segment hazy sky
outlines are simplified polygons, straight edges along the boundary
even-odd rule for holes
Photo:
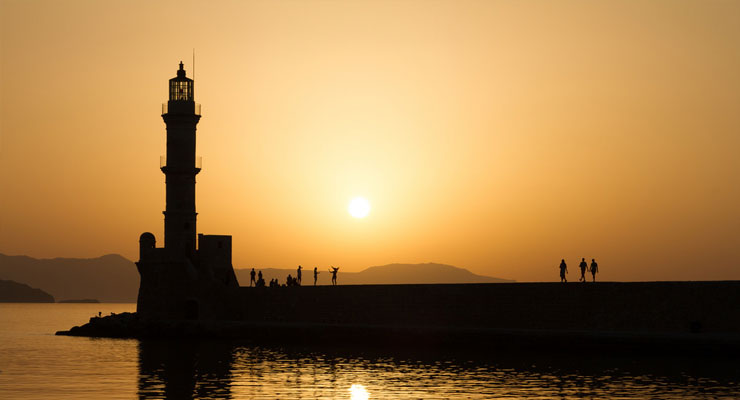
[[[195,97],[203,108],[197,139],[204,170],[197,177],[198,232],[233,235],[235,268],[340,266],[349,272],[391,262],[435,262],[453,264],[481,274],[520,280],[557,280],[559,259],[568,260],[574,281],[579,257],[597,258],[604,280],[740,279],[740,1],[491,1],[16,1],[0,0],[0,252],[38,257],[94,257],[114,252],[136,261],[140,232],[151,231],[163,244],[164,176],[159,169],[159,156],[165,153],[165,130],[160,108],[180,59],[192,77],[192,49],[196,48]],[[353,219],[347,212],[348,201],[355,196],[366,196],[373,209],[365,219]]]

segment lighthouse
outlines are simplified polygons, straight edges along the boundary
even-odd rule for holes
[[[166,104],[163,104],[162,117],[166,125],[166,134],[167,138],[166,157],[160,160],[160,167],[166,178],[166,208],[164,212],[165,227],[164,232],[165,249],[173,255],[181,254],[193,260],[195,258],[196,222],[197,215],[195,205],[195,177],[200,171],[200,165],[196,165],[196,127],[200,119],[200,105],[194,102],[194,81],[187,77],[181,61],[175,78],[169,79],[169,98]]]
[[[199,104],[194,102],[194,80],[187,77],[181,61],[176,76],[168,81],[168,101],[162,105],[162,117],[166,126],[166,155],[160,159],[160,169],[164,173],[166,190],[164,217],[164,247],[157,248],[155,236],[149,232],[141,234],[139,240],[139,261],[135,262],[141,278],[137,303],[137,314],[144,318],[173,320],[186,319],[227,319],[232,317],[227,310],[239,285],[231,262],[232,237],[228,235],[206,235],[197,233],[197,220],[195,190],[195,178],[201,170],[199,161],[196,157],[196,127],[201,117]]]

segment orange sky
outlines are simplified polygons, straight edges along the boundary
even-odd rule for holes
[[[393,262],[441,262],[467,268],[476,273],[520,280],[556,280],[560,258],[568,260],[573,281],[579,257],[597,258],[604,280],[740,279],[740,1],[308,1],[0,1],[0,252],[38,257],[92,257],[115,252],[136,260],[139,233],[150,230],[163,243],[164,176],[159,170],[159,156],[165,153],[165,128],[159,109],[181,59],[192,76],[192,48],[197,48],[195,94],[204,111],[198,130],[198,155],[204,159],[196,190],[199,232],[234,235],[234,267],[342,266],[347,272]],[[346,208],[351,197],[366,196],[374,207],[367,219],[351,219]]]

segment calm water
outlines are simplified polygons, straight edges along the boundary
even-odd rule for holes
[[[265,348],[218,342],[140,342],[136,340],[95,339],[53,336],[54,331],[80,324],[99,311],[103,313],[133,311],[134,304],[0,304],[0,399],[155,399],[168,398],[239,399],[446,399],[519,398],[524,399],[575,398],[583,399],[704,398],[740,398],[740,364],[735,359],[637,358],[607,358],[583,354],[553,357],[526,355],[487,356],[434,353],[364,352],[353,350],[321,350]]]

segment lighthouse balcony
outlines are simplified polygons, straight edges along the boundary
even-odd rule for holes
[[[162,104],[162,115],[174,114],[183,115],[194,115],[201,116],[201,105],[192,101],[171,101]]]
[[[197,174],[202,168],[202,156],[195,157],[194,165],[190,166],[177,163],[172,163],[168,164],[166,156],[162,155],[160,158],[160,168],[164,173],[173,172],[194,172]]]

